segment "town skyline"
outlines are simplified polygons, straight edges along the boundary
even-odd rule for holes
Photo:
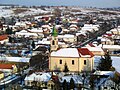
[[[96,0],[38,0],[40,1],[36,0],[28,0],[30,1],[26,0],[1,0],[1,2],[0,0],[1,4],[13,4],[20,5],[33,6],[34,5],[39,6],[43,5],[50,6],[62,6],[60,5],[69,6],[76,6],[87,7],[91,7],[104,8],[108,8],[119,7],[120,5],[120,1],[118,0],[98,0],[100,1]]]

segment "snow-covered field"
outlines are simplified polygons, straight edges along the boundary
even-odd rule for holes
[[[116,71],[120,72],[120,57],[115,56],[111,56],[112,62],[113,67],[115,67]],[[95,67],[96,67],[100,60],[101,56],[95,56],[95,61],[94,59]]]
[[[40,9],[39,7],[38,9],[32,8],[26,8],[29,9],[25,12],[24,12],[17,14],[17,16],[21,16],[30,15],[34,15],[42,13],[45,14],[45,13],[49,13],[50,11]],[[0,17],[5,17],[16,16],[16,13],[15,15],[13,10],[17,9],[15,8],[8,8],[8,6],[0,6]],[[7,9],[4,8],[7,7]]]

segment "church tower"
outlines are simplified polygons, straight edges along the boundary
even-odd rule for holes
[[[58,33],[54,25],[53,27],[52,34],[50,44],[50,50],[52,51],[56,51],[58,48]]]

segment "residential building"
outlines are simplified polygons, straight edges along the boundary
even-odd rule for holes
[[[39,72],[35,72],[31,74],[26,76],[25,79],[25,85],[28,86],[33,86],[34,82],[36,82],[38,86],[38,83],[41,83],[41,86],[39,87],[44,87],[45,86],[45,82],[46,83],[50,80],[51,76],[49,73]],[[43,83],[42,84],[42,82],[43,82]]]
[[[0,43],[2,44],[6,42],[8,42],[8,35],[0,35]]]
[[[6,72],[9,73],[16,73],[17,72],[17,68],[15,64],[13,64],[1,63],[0,66],[0,71]]]

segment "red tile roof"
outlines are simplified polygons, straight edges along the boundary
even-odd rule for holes
[[[94,55],[94,54],[86,48],[78,48],[78,52],[80,53],[80,57],[82,54],[83,56],[86,55],[90,55],[92,58]]]
[[[0,64],[0,69],[13,69],[13,64]]]
[[[0,41],[4,40],[8,38],[8,35],[0,35]]]

